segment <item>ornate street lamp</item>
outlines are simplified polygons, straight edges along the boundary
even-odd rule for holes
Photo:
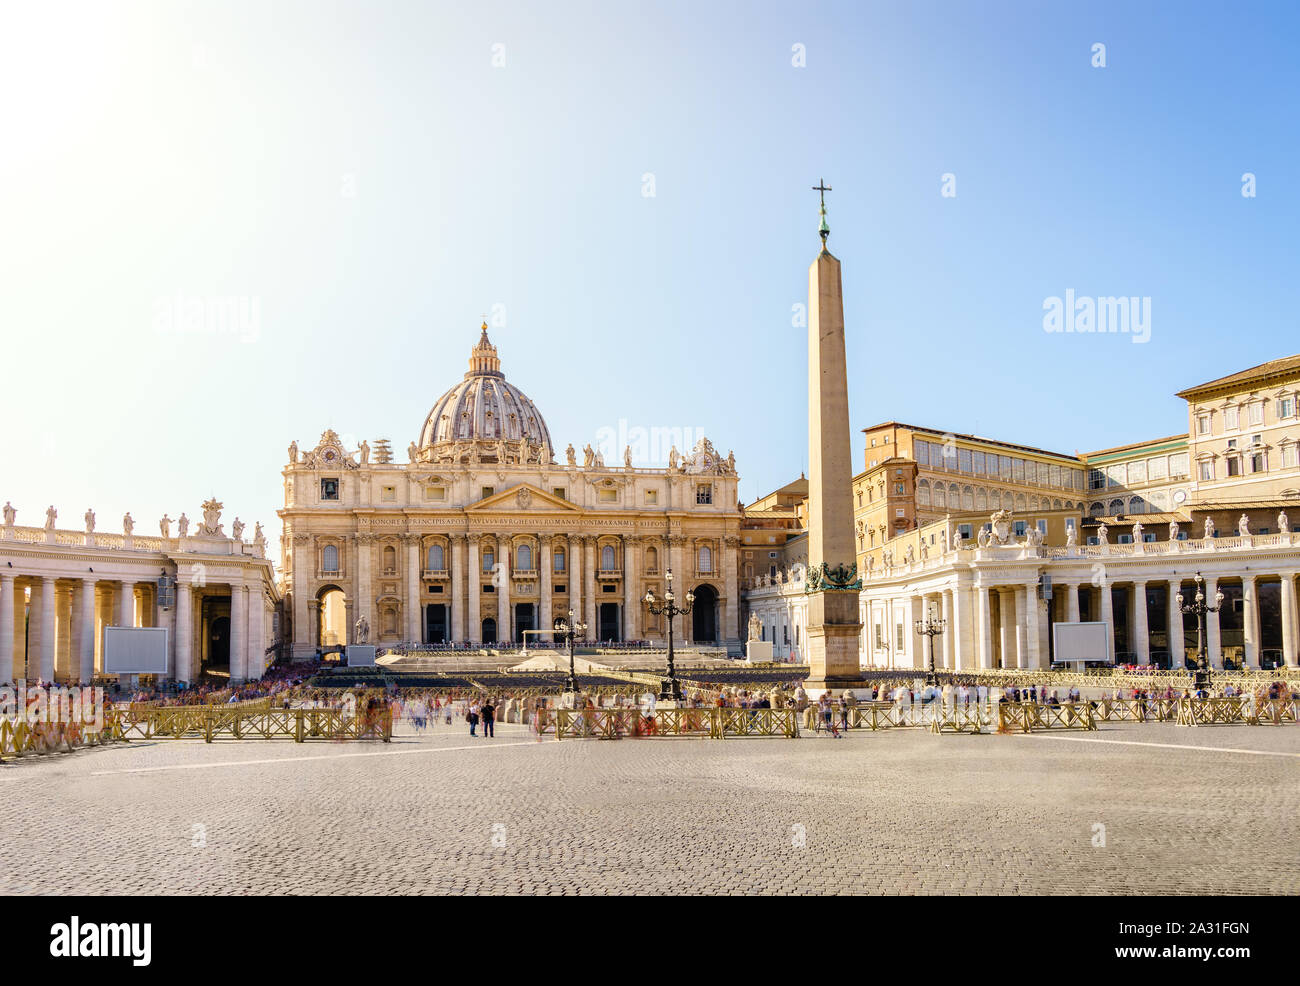
[[[576,621],[575,614],[571,608],[568,612],[568,622],[559,624],[554,627],[553,638],[557,637],[563,639],[566,643],[570,665],[568,677],[566,679],[563,691],[576,693],[580,690],[576,676],[574,650],[574,639],[579,634],[585,634],[588,628],[586,624]]]
[[[1185,604],[1181,590],[1175,597],[1182,613],[1196,615],[1198,639],[1197,644],[1197,659],[1194,675],[1194,691],[1208,690],[1210,683],[1210,672],[1205,647],[1206,623],[1206,613],[1218,613],[1225,595],[1216,588],[1215,605],[1207,605],[1203,589],[1203,579],[1198,571],[1195,576],[1196,590],[1194,601],[1190,604]]]
[[[685,597],[686,606],[676,606],[674,593],[672,588],[673,576],[670,568],[665,574],[667,584],[664,601],[660,604],[652,589],[648,589],[644,598],[651,614],[656,615],[666,614],[668,631],[667,666],[667,677],[662,683],[660,699],[681,700],[680,684],[675,675],[673,621],[677,615],[688,615],[691,611],[694,600],[693,592],[688,591]]]
[[[929,637],[929,669],[926,679],[926,684],[932,687],[937,685],[937,676],[934,659],[934,637],[945,632],[946,628],[946,620],[941,618],[935,620],[932,606],[926,619],[918,619],[914,621],[915,632],[919,635],[923,635]]]

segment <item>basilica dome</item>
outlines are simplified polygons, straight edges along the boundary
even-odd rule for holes
[[[418,460],[428,462],[446,462],[551,463],[552,445],[545,421],[531,399],[504,378],[495,346],[490,343],[485,322],[481,328],[481,338],[471,351],[468,373],[436,401],[423,426],[418,444]]]

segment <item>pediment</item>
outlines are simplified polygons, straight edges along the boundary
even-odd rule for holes
[[[467,513],[486,512],[582,512],[578,506],[528,483],[521,483],[497,493],[465,508]]]

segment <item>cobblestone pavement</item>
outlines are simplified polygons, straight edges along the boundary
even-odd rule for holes
[[[495,741],[470,738],[458,726],[383,744],[157,741],[23,760],[0,769],[0,852],[13,863],[0,876],[3,893],[726,893],[1300,893],[1300,851],[1294,837],[1300,790],[1300,727],[1186,727],[1163,724],[1105,724],[1100,732],[998,736],[932,735],[919,729],[854,734],[845,739],[538,741],[521,726],[502,726]]]

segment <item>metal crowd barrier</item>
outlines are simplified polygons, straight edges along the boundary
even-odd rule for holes
[[[23,719],[0,718],[0,760],[17,758],[27,755],[66,751],[123,740],[120,730],[111,719],[107,719],[101,728],[95,729],[92,724],[80,722],[43,722],[29,723]]]
[[[368,713],[364,711],[352,712],[336,708],[279,709],[214,706],[115,709],[108,715],[115,723],[118,734],[125,739],[163,739],[200,738],[209,743],[218,738],[249,739],[291,739],[297,743],[310,739],[348,740],[357,739],[377,739],[388,743],[392,736],[392,715],[390,707],[384,706]]]
[[[558,741],[567,738],[593,738],[616,739],[628,736],[691,736],[723,739],[729,736],[781,736],[792,739],[800,736],[795,709],[755,709],[724,707],[703,707],[699,708],[658,708],[652,716],[646,716],[637,708],[608,708],[540,710],[536,724],[539,733],[553,731]]]

